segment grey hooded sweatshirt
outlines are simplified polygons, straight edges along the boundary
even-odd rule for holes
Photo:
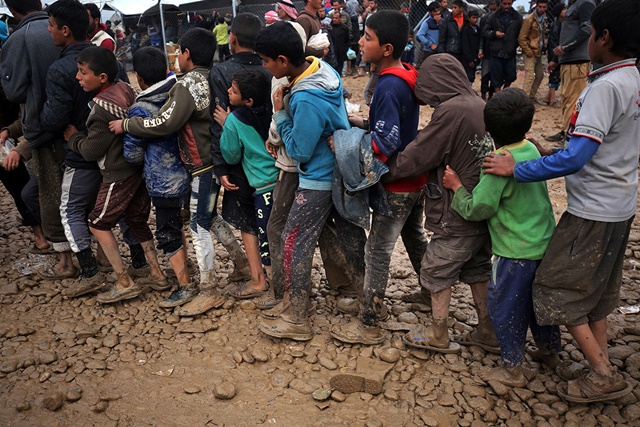
[[[415,177],[429,171],[425,209],[426,219],[426,228],[440,235],[455,236],[470,236],[488,232],[485,221],[471,222],[465,220],[451,208],[451,202],[455,193],[442,187],[442,181],[447,164],[457,172],[466,190],[471,192],[479,181],[481,160],[493,151],[493,142],[485,130],[483,112],[485,103],[469,86],[465,71],[459,61],[449,54],[440,54],[427,57],[420,70],[414,92],[417,98],[435,109],[430,122],[405,149],[387,162],[390,170],[383,180],[388,182],[407,177]]]

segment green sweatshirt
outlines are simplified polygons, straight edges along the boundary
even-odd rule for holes
[[[472,196],[462,185],[455,193],[451,207],[465,219],[471,221],[487,220],[488,227],[492,241],[493,253],[498,256],[515,259],[537,260],[542,259],[555,226],[555,220],[546,184],[545,182],[519,183],[512,177],[503,177],[481,173],[480,183],[474,188]],[[505,146],[496,151],[497,153],[508,149],[517,162],[540,158],[539,152],[531,142],[525,140]]]
[[[221,150],[225,161],[229,164],[234,164],[241,163],[250,185],[256,189],[256,193],[260,194],[273,189],[278,178],[279,170],[275,165],[275,160],[267,151],[265,147],[265,143],[257,132],[253,127],[243,123],[233,114],[229,114],[226,119],[220,141]]]

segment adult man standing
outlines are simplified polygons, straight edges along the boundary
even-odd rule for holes
[[[556,142],[564,141],[574,108],[579,96],[586,86],[586,75],[589,71],[590,61],[588,50],[588,42],[591,32],[591,16],[596,6],[595,0],[570,0],[570,4],[564,16],[561,29],[559,46],[554,49],[554,54],[558,56],[558,62],[560,66],[561,80],[561,95],[563,120],[560,132],[544,139],[549,141]]]
[[[89,15],[89,19],[90,21],[88,37],[93,44],[104,47],[115,53],[116,46],[115,41],[105,30],[107,27],[100,23],[101,13],[98,7],[92,3],[87,3],[85,6]]]
[[[40,117],[46,98],[46,76],[50,67],[60,56],[61,48],[56,47],[47,28],[49,23],[47,13],[43,12],[40,0],[6,0],[6,4],[12,14],[21,23],[3,45],[0,67],[3,88],[9,101],[24,104],[22,120],[24,136],[32,151],[33,164],[38,181],[42,228],[45,236],[59,256],[58,264],[37,273],[43,278],[54,279],[73,277],[78,273],[72,263],[70,248],[61,222],[59,209],[61,198],[62,168],[65,152],[62,139],[57,140],[42,126]]]
[[[548,5],[548,0],[538,0],[535,9],[524,21],[518,37],[518,42],[523,52],[525,69],[525,79],[523,89],[533,101],[543,78],[544,71],[542,63],[542,54],[545,50],[546,42],[545,38],[547,31],[547,17],[546,12]]]
[[[306,41],[305,54],[321,58],[324,56],[324,50],[312,48],[308,44],[310,38],[320,32],[321,28],[321,23],[317,15],[318,11],[324,8],[323,4],[323,0],[305,0],[305,8],[298,14],[297,23],[301,25],[305,32],[307,38]]]
[[[483,36],[489,40],[489,49],[491,57],[491,82],[496,92],[511,85],[515,81],[517,76],[516,65],[516,52],[518,45],[518,37],[523,21],[521,16],[512,6],[514,0],[502,0],[500,7],[497,11],[488,17]]]

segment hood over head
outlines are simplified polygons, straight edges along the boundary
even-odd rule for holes
[[[291,87],[291,95],[297,92],[306,91],[311,91],[316,95],[336,105],[341,105],[343,101],[343,95],[341,79],[335,70],[329,64],[314,57],[308,57],[307,60],[312,62],[312,65],[318,64],[319,68],[317,71],[303,78]]]
[[[435,108],[441,104],[457,96],[477,96],[470,86],[468,78],[462,65],[456,58],[449,54],[436,54],[428,57],[421,66],[414,92],[417,98],[427,104]]]

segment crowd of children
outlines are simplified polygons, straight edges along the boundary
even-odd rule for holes
[[[428,19],[416,36],[428,54],[419,71],[403,61],[410,33],[408,20],[401,12],[379,11],[368,16],[359,45],[363,61],[374,65],[378,76],[367,118],[347,114],[341,74],[318,57],[305,56],[306,34],[289,22],[276,22],[264,28],[255,14],[240,14],[230,23],[229,59],[211,67],[219,35],[198,27],[180,36],[178,59],[181,77],[168,72],[163,52],[150,46],[137,50],[132,60],[140,94],[128,84],[111,50],[85,42],[88,24],[84,7],[76,0],[59,0],[47,10],[51,38],[62,49],[46,75],[46,99],[38,123],[54,135],[48,145],[33,144],[43,199],[58,198],[61,229],[44,231],[61,255],[57,265],[40,273],[43,278],[78,277],[70,252],[76,253],[81,276],[63,292],[72,298],[101,290],[96,301],[107,304],[137,297],[145,286],[160,291],[169,289],[172,281],[160,267],[156,247],[168,258],[177,284],[159,306],[175,309],[179,316],[196,316],[226,303],[217,284],[212,231],[228,250],[237,268],[228,278],[243,282],[228,295],[237,299],[252,298],[263,312],[257,327],[268,336],[304,341],[312,339],[311,274],[315,248],[319,242],[329,284],[353,299],[339,301],[337,310],[356,316],[349,324],[334,324],[330,334],[341,342],[371,345],[386,339],[380,324],[388,315],[384,300],[393,250],[400,235],[420,284],[420,291],[403,299],[432,306],[432,320],[402,337],[407,346],[443,353],[460,352],[460,345],[477,346],[501,355],[502,366],[482,372],[482,378],[522,388],[531,377],[522,366],[528,328],[539,348],[534,354],[566,380],[557,390],[569,402],[589,402],[615,399],[631,392],[631,388],[607,356],[607,316],[618,304],[626,245],[636,208],[640,123],[640,78],[634,57],[640,49],[640,5],[634,0],[607,0],[593,12],[589,54],[602,67],[588,75],[590,83],[576,104],[565,148],[549,151],[527,137],[535,111],[532,100],[522,90],[507,88],[485,103],[469,86],[481,57],[465,51],[465,42],[480,50],[476,13],[468,13],[468,26],[441,46],[447,53],[438,54],[430,41],[431,21],[439,21],[439,9],[430,6]],[[479,325],[454,342],[448,334],[452,286],[459,282],[470,285]],[[566,175],[569,208],[556,227],[545,180]],[[567,327],[590,365],[560,361],[560,324]],[[133,266],[126,267],[112,230],[120,223],[131,249]],[[188,264],[188,248],[181,215],[186,204],[190,213],[189,227],[199,271]],[[418,130],[421,104],[434,107],[430,123]],[[459,0],[442,25],[459,28]],[[110,267],[118,277],[114,285],[107,286],[103,271]],[[230,224],[241,231],[246,256],[231,233]],[[148,222],[152,204],[155,209],[155,242]],[[215,212],[221,187],[224,191],[221,214]],[[99,243],[98,254],[93,254],[92,237]],[[27,130],[31,115],[22,116]],[[433,233],[428,242],[424,227]]]

